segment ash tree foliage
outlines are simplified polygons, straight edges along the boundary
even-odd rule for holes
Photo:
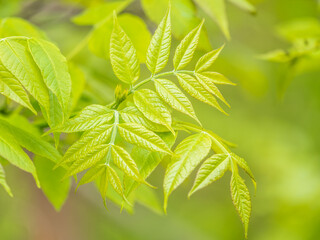
[[[41,188],[57,210],[61,207],[68,195],[72,177],[77,181],[77,187],[94,181],[106,206],[106,198],[115,202],[129,211],[134,203],[139,201],[152,207],[155,201],[154,187],[147,179],[161,162],[167,164],[163,182],[164,210],[166,212],[169,197],[193,172],[198,171],[189,192],[188,197],[224,176],[227,171],[231,171],[230,190],[233,203],[244,225],[246,237],[251,211],[251,203],[249,191],[239,172],[239,168],[243,169],[256,185],[255,179],[246,161],[229,149],[235,145],[218,136],[210,130],[203,128],[189,97],[191,97],[211,106],[226,115],[221,104],[229,105],[219,90],[218,85],[235,85],[221,74],[209,70],[222,50],[223,46],[207,53],[198,59],[192,70],[186,70],[194,55],[203,29],[204,20],[181,40],[175,51],[171,53],[171,40],[172,32],[170,7],[152,36],[148,46],[138,46],[146,49],[146,56],[140,57],[141,53],[121,25],[121,20],[114,9],[111,36],[104,44],[108,50],[112,68],[116,77],[122,82],[115,90],[115,100],[107,105],[92,104],[73,114],[73,108],[80,94],[78,84],[72,84],[82,78],[78,68],[67,61],[60,51],[42,32],[20,19],[4,19],[2,24],[0,46],[0,93],[20,105],[14,113],[0,117],[0,183],[11,197],[12,192],[6,181],[5,172],[2,165],[11,164],[33,175],[37,186]],[[22,107],[29,109],[33,114],[40,114],[51,128],[45,134],[37,131],[28,119],[18,114]],[[66,134],[81,132],[81,138],[75,141],[62,155],[57,149],[61,132]],[[26,25],[29,31],[18,34],[9,32],[6,36],[4,29],[12,24]],[[140,76],[140,62],[144,62],[151,76],[143,80]],[[191,122],[180,121],[175,115],[175,111],[185,114]],[[173,71],[164,71],[171,55],[173,55]],[[188,136],[181,140],[177,136],[184,131]],[[56,148],[49,142],[53,134]],[[90,21],[100,21],[93,17]]]

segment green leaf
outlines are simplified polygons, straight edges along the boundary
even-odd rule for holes
[[[47,38],[44,32],[43,32],[34,25],[30,23],[23,19],[12,17],[7,17],[9,18],[4,18],[0,20],[0,38],[4,38],[13,36],[17,36],[32,37],[45,39]]]
[[[193,186],[191,190],[188,195],[189,197],[194,193],[199,190],[205,187],[215,181],[221,178],[229,168],[230,164],[231,156],[228,154],[214,154],[214,155],[204,161],[204,162],[201,166],[198,172]]]
[[[109,18],[110,19],[114,11],[118,13],[125,9],[129,4],[132,0],[123,0],[121,1],[111,2],[95,5],[94,6],[89,8],[80,14],[76,16],[72,19],[73,22],[79,25],[93,25],[103,21],[105,21]]]
[[[155,190],[144,185],[141,185],[137,190],[135,193],[135,198],[136,202],[146,207],[152,211],[156,213],[161,215],[163,214],[163,210],[162,209],[161,204]]]
[[[7,160],[12,164],[25,171],[31,173],[34,177],[37,184],[39,187],[39,181],[36,172],[36,170],[33,163],[26,153],[24,152],[15,139],[2,128],[4,127],[0,125],[0,156],[1,156]]]
[[[77,187],[80,187],[78,186],[83,185],[93,181],[103,173],[105,166],[106,165],[102,164],[91,168],[86,172],[80,180]]]
[[[229,0],[229,2],[233,3],[235,5],[240,8],[253,14],[256,13],[256,10],[254,6],[247,0]]]
[[[218,57],[220,53],[224,47],[224,44],[223,46],[208,53],[207,53],[200,58],[197,63],[195,68],[195,72],[202,72],[206,70],[212,66],[212,65]]]
[[[15,101],[25,107],[29,109],[35,114],[37,114],[36,110],[33,107],[30,102],[30,100],[28,94],[17,78],[2,64],[1,59],[0,61],[0,93],[9,98]]]
[[[225,76],[219,73],[215,72],[200,72],[202,73],[197,73],[197,74],[207,78],[211,80],[213,83],[218,84],[237,85],[236,84],[227,79]]]
[[[189,75],[185,74],[179,74],[181,73],[177,74],[180,86],[193,97],[207,104],[216,108],[220,111],[226,114],[224,110],[222,109],[217,101],[214,96],[211,95],[195,78]]]
[[[114,15],[114,24],[110,42],[110,58],[113,70],[116,76],[122,81],[126,83],[131,84],[138,80],[140,75],[140,68],[139,61],[136,50],[132,42],[120,26],[117,19],[116,15]]]
[[[107,176],[108,180],[113,188],[120,196],[124,196],[121,181],[118,175],[114,169],[109,165],[107,167]]]
[[[41,73],[38,68],[29,52],[25,39],[10,39],[6,38],[1,40],[0,45],[0,55],[1,61],[7,70],[11,72],[20,82],[29,93],[49,112],[50,106],[49,93],[47,88],[42,78]]]
[[[44,193],[48,199],[52,204],[57,211],[59,211],[65,202],[68,196],[71,185],[71,179],[69,178],[62,181],[61,182],[61,178],[66,174],[66,169],[60,168],[53,170],[54,165],[55,164],[48,159],[43,157],[35,157],[34,162],[39,179],[41,188]]]
[[[200,132],[202,133],[195,134],[188,137],[181,142],[179,144],[174,151],[174,155],[171,160],[167,167],[164,179],[163,187],[164,189],[164,208],[166,212],[167,203],[169,195],[187,178],[196,167],[206,156],[209,152],[211,147],[211,140],[207,133]]]
[[[174,131],[171,126],[172,120],[171,115],[169,111],[163,103],[156,93],[151,90],[147,89],[143,89],[134,92],[134,97],[133,95],[134,102],[136,106],[142,113],[146,118],[155,123],[160,124],[165,126],[173,133],[175,132]]]
[[[163,153],[149,151],[143,148],[141,148],[136,146],[131,150],[131,155],[138,167],[140,174],[143,179],[146,179],[155,169],[159,164],[163,158],[165,154]],[[125,195],[128,196],[134,190],[139,186],[139,183],[125,177],[124,180],[125,190]],[[174,144],[176,137],[177,136],[175,136],[169,132],[165,133],[159,133],[159,135],[164,142],[170,147]]]
[[[58,166],[62,165],[63,164],[75,161],[80,158],[85,156],[90,153],[91,149],[93,149],[98,146],[102,144],[105,144],[108,140],[110,138],[113,127],[112,125],[108,125],[104,124],[99,126],[98,126],[84,133],[79,140],[72,145],[66,152],[61,160],[57,165]]]
[[[192,105],[188,98],[184,95],[180,89],[171,81],[164,79],[155,79],[154,82],[156,90],[160,97],[170,106],[178,111],[179,111],[187,115],[188,115],[194,119],[201,125],[201,124],[197,117],[195,113]]]
[[[87,151],[86,154],[81,156],[77,159],[73,163],[68,169],[66,174],[65,174],[64,178],[72,176],[93,166],[98,163],[98,162],[104,158],[109,150],[110,145],[108,144],[99,144],[101,145],[94,146]]]
[[[136,123],[142,125],[148,129],[154,132],[167,132],[168,130],[165,126],[158,124],[155,123],[151,121],[144,117],[144,115],[138,110],[136,106],[130,106],[121,110],[120,113],[123,120],[128,123]]]
[[[135,180],[135,181],[142,182],[144,181],[141,177],[139,173],[139,171],[136,164],[130,155],[126,150],[119,146],[115,145],[111,145],[111,151],[113,160],[116,165],[127,175],[131,178]]]
[[[233,153],[230,153],[230,154],[232,158],[237,164],[239,166],[248,174],[252,181],[254,185],[254,186],[256,190],[256,181],[254,176],[247,162],[242,158]]]
[[[233,165],[232,170],[231,182],[230,183],[232,200],[235,207],[238,212],[239,215],[244,226],[245,232],[245,237],[247,238],[248,225],[249,223],[251,212],[251,203],[250,194],[248,189],[243,179],[239,176],[237,167],[235,164],[231,164]]]
[[[170,149],[162,139],[157,135],[143,126],[135,123],[123,123],[118,125],[119,134],[120,134],[122,138],[128,142],[144,148],[151,151],[155,151],[162,152],[170,154],[172,154],[171,150]]]
[[[18,143],[29,151],[35,154],[49,159],[54,162],[58,162],[60,160],[61,156],[57,149],[55,148],[49,143],[44,140],[38,135],[27,131],[22,128],[26,128],[30,127],[26,125],[13,125],[14,121],[11,118],[7,119],[0,118],[0,127],[2,131],[11,134]]]
[[[168,61],[170,53],[171,41],[171,28],[170,7],[169,7],[168,11],[156,30],[151,40],[147,53],[147,59],[146,64],[148,68],[151,72],[152,74],[156,74],[164,68]]]
[[[66,59],[61,53],[59,49],[53,44],[47,41],[31,38],[33,39],[28,39],[28,43],[29,49],[33,58],[35,62],[39,68],[43,77],[44,81],[47,86],[55,95],[58,99],[63,111],[66,117],[68,112],[71,92],[71,78],[69,73]]]
[[[13,195],[9,186],[8,185],[6,181],[6,177],[5,172],[2,165],[1,164],[0,162],[0,184],[5,190],[8,194],[9,196],[13,197]]]
[[[225,0],[195,0],[196,4],[216,22],[224,34],[227,39],[230,39],[230,36],[228,22],[225,5]]]
[[[95,104],[93,104],[86,107],[82,110],[74,117],[68,120],[62,125],[50,130],[50,131],[46,133],[55,132],[64,132],[68,133],[73,132],[79,132],[89,130],[95,127],[103,124],[108,122],[113,118],[114,114],[110,109],[104,106]]]
[[[181,42],[177,47],[175,53],[173,60],[174,68],[175,70],[179,70],[184,68],[191,61],[197,46],[199,39],[204,20],[199,24],[201,25],[198,26],[189,33]]]
[[[151,36],[146,24],[140,17],[127,13],[119,15],[118,20],[120,25],[131,40],[135,48],[136,48],[138,57],[141,63],[144,63],[146,60],[146,54],[148,46],[150,42]],[[110,44],[105,44],[110,42],[111,33],[113,28],[113,23],[111,19],[95,26],[89,41],[89,49],[97,56],[102,58],[109,59],[110,53]],[[139,32],[139,34],[135,33]]]
[[[204,76],[205,75],[198,74],[196,73],[195,75],[197,80],[206,90],[214,95],[218,98],[229,107],[231,106],[227,103],[227,102],[223,96],[220,92],[219,90],[211,79]]]
[[[106,206],[106,198],[108,187],[108,183],[107,168],[105,165],[103,168],[102,166],[102,172],[100,177],[99,188],[100,193],[102,198],[103,198],[104,205]]]

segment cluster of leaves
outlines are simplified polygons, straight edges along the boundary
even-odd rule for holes
[[[318,19],[310,18],[302,18],[300,19],[295,19],[285,23],[281,24],[277,27],[277,32],[280,37],[284,39],[291,44],[290,48],[286,49],[276,49],[261,55],[260,58],[266,60],[274,62],[286,64],[288,67],[286,76],[281,83],[280,90],[282,95],[292,80],[297,74],[316,69],[318,69],[318,63],[320,55],[320,24]]]
[[[79,140],[69,147],[63,156],[49,142],[51,137],[43,135],[25,118],[18,114],[21,109],[9,116],[0,116],[0,183],[11,196],[11,191],[5,179],[5,174],[2,165],[9,163],[31,173],[36,181],[56,208],[60,208],[68,194],[71,177],[77,179],[77,175],[81,175],[78,186],[95,181],[106,205],[106,198],[113,200],[129,210],[136,200],[151,206],[155,202],[152,187],[146,180],[161,162],[167,162],[163,185],[164,193],[164,208],[165,212],[169,195],[183,183],[197,167],[202,162],[188,196],[222,177],[228,170],[232,172],[231,181],[231,194],[233,202],[247,231],[251,210],[251,203],[249,191],[238,171],[238,167],[244,169],[256,185],[253,175],[245,160],[233,153],[229,148],[234,146],[211,131],[203,128],[188,97],[174,82],[172,76],[177,79],[180,87],[192,97],[225,113],[218,100],[229,106],[217,87],[220,84],[234,85],[220,73],[209,71],[223,47],[212,51],[201,57],[192,71],[184,69],[191,61],[198,45],[203,27],[203,21],[184,37],[176,49],[173,58],[174,70],[165,72],[162,71],[168,63],[171,49],[171,10],[169,9],[150,40],[149,46],[136,45],[137,37],[133,40],[122,28],[122,20],[118,19],[115,11],[111,27],[112,31],[108,39],[102,38],[110,56],[111,65],[117,78],[129,87],[125,90],[120,84],[115,91],[115,101],[106,106],[94,104],[86,107],[69,119],[79,93],[79,82],[74,83],[74,78],[81,78],[74,66],[68,62],[56,46],[48,41],[46,36],[31,25],[20,19],[2,19],[0,31],[0,93],[36,114],[40,112],[51,129],[47,134],[52,133],[58,147],[60,133],[83,132]],[[195,119],[198,125],[177,120],[172,114],[173,109]],[[152,76],[140,81],[140,65],[144,61]],[[185,132],[190,135],[178,143],[176,141],[178,132]],[[141,86],[148,83],[153,83],[155,91]],[[90,14],[95,17],[92,21],[100,21],[101,15]],[[146,48],[146,57],[139,53],[139,49]],[[24,149],[35,155],[33,162]],[[119,2],[113,2],[119,11],[125,7],[118,8]],[[103,18],[102,23],[110,21]]]

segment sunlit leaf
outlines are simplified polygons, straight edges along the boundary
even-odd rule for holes
[[[203,76],[209,79],[214,83],[217,84],[221,84],[236,85],[236,84],[227,79],[225,76],[220,73],[214,72],[200,72],[202,73],[197,73],[198,75]]]
[[[175,53],[173,60],[174,68],[175,70],[179,70],[184,68],[192,59],[193,55],[195,51],[199,40],[200,34],[204,20],[203,20],[198,27],[197,27],[190,32],[181,42],[177,47]]]
[[[139,78],[140,74],[140,67],[138,58],[136,50],[132,42],[120,26],[117,19],[116,15],[114,15],[114,23],[113,30],[111,35],[110,44],[110,59],[114,73],[120,80],[126,83],[131,84],[135,82]]]
[[[200,58],[197,62],[195,69],[196,72],[202,72],[206,70],[212,66],[212,65],[218,57],[224,46],[223,44],[223,46],[208,53],[207,53]]]
[[[188,115],[200,123],[196,115],[192,105],[188,98],[184,95],[180,89],[171,81],[164,79],[155,79],[154,82],[156,90],[160,97],[170,106],[178,111],[179,111]]]
[[[247,162],[242,158],[233,153],[230,153],[230,155],[232,158],[237,164],[239,166],[249,175],[253,183],[255,188],[256,188],[256,181],[254,176]]]
[[[146,64],[148,68],[151,72],[152,74],[156,74],[164,68],[168,61],[170,53],[171,39],[171,25],[170,8],[169,8],[165,16],[159,25],[154,34],[149,45],[147,53],[147,59]]]
[[[172,157],[171,161],[168,165],[166,171],[163,185],[164,191],[164,209],[166,209],[169,195],[187,178],[196,167],[206,156],[209,152],[211,147],[211,140],[207,133],[199,133],[190,136],[183,140],[176,148],[174,152],[174,156]]]
[[[0,184],[5,190],[8,194],[9,196],[13,197],[12,191],[11,190],[6,181],[6,177],[5,172],[2,165],[1,164],[0,162]]]

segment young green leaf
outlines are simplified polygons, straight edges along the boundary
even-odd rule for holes
[[[155,79],[154,82],[156,90],[160,97],[170,106],[178,111],[179,111],[187,115],[188,115],[194,119],[201,125],[201,124],[197,117],[195,113],[192,105],[188,98],[184,95],[180,89],[171,81],[164,79]]]
[[[211,66],[215,61],[224,47],[224,44],[223,46],[208,53],[207,53],[199,59],[197,63],[195,68],[195,72],[202,72],[206,70],[211,67]]]
[[[37,114],[36,110],[33,107],[30,102],[28,94],[17,78],[2,64],[2,63],[0,59],[0,93],[9,98],[15,101],[25,107],[29,109],[35,114]]]
[[[215,72],[203,72],[199,73],[197,72],[196,74],[200,75],[209,79],[214,83],[217,84],[223,84],[232,85],[236,85],[236,84],[227,79],[225,76],[219,73]]]
[[[162,139],[157,135],[143,126],[135,123],[123,123],[118,125],[119,134],[124,140],[128,142],[144,148],[151,151],[155,151],[162,152],[170,154],[172,154],[171,150],[170,149]]]
[[[105,168],[107,168],[107,176],[108,180],[113,188],[120,196],[124,196],[123,191],[123,189],[120,178],[119,177],[115,170],[109,165]]]
[[[134,48],[133,44],[129,38],[120,26],[117,19],[115,12],[114,14],[114,25],[113,30],[111,35],[110,46],[110,59],[114,73],[120,80],[126,83],[131,84],[138,80],[140,75],[140,68],[139,61],[137,55],[136,49]]]
[[[171,115],[169,111],[163,103],[162,101],[154,91],[147,89],[143,89],[135,92],[133,97],[134,101],[134,102],[137,107],[147,119],[158,124],[161,124],[165,126],[173,133],[174,133],[174,131],[171,126],[172,120]]]
[[[247,0],[228,0],[232,3],[238,7],[244,10],[249,12],[250,13],[255,14],[256,12],[256,10],[254,6]]]
[[[125,108],[120,111],[121,116],[124,121],[124,122],[131,123],[136,123],[142,125],[148,129],[155,132],[167,132],[168,130],[165,126],[155,123],[151,121],[144,117],[144,115],[138,110],[136,106],[130,106]]]
[[[9,196],[13,197],[13,195],[9,186],[8,185],[6,181],[6,177],[5,172],[2,165],[1,164],[0,162],[0,184],[5,190],[8,194]]]
[[[151,40],[147,53],[147,59],[146,64],[148,68],[151,72],[152,74],[156,74],[164,68],[168,61],[170,53],[171,41],[171,27],[170,6],[165,16],[162,20],[155,32]]]
[[[7,160],[12,164],[23,170],[32,174],[38,186],[39,186],[39,182],[34,165],[30,158],[28,156],[22,149],[13,137],[4,130],[2,130],[2,126],[0,126],[0,156],[1,156]]]
[[[49,143],[44,140],[38,135],[35,134],[31,132],[29,132],[24,129],[21,128],[24,127],[28,127],[30,126],[22,125],[23,126],[19,125],[20,126],[13,125],[13,121],[10,119],[6,119],[0,118],[0,128],[2,132],[6,132],[9,134],[11,134],[18,143],[29,151],[35,154],[49,159],[54,162],[58,162],[61,157],[60,152]]]
[[[64,178],[75,175],[76,174],[89,168],[95,165],[96,164],[105,157],[109,149],[110,145],[108,144],[100,144],[89,149],[86,153],[87,154],[82,155],[77,159],[73,163],[68,169],[66,174],[65,174]]]
[[[204,20],[199,24],[201,25],[198,26],[189,33],[181,42],[177,47],[175,53],[173,60],[174,68],[175,70],[179,70],[184,68],[191,61],[197,46],[199,39]]]
[[[166,210],[168,198],[171,193],[185,180],[209,152],[211,147],[211,140],[207,133],[200,132],[202,133],[195,134],[188,137],[181,142],[179,144],[174,151],[174,155],[171,160],[167,167],[166,171],[163,185],[164,191],[164,209]]]
[[[48,132],[46,133],[55,132],[64,132],[68,133],[73,132],[79,132],[89,130],[95,127],[103,124],[108,122],[112,119],[114,115],[113,111],[112,111],[106,107],[101,105],[94,104],[86,107],[82,110],[74,117],[68,120],[61,126],[52,129]]]
[[[225,99],[219,90],[215,85],[213,81],[211,81],[211,79],[204,76],[196,73],[195,76],[198,81],[206,90],[214,95],[218,98],[229,107],[231,107],[230,106]]]
[[[116,165],[127,175],[136,181],[141,182],[143,182],[143,180],[139,173],[139,171],[136,164],[130,155],[126,150],[119,146],[115,145],[111,145],[111,151],[113,160]]]
[[[85,132],[77,142],[76,142],[70,147],[69,148],[60,161],[56,166],[57,167],[62,165],[63,164],[75,161],[83,156],[84,156],[90,152],[92,148],[94,148],[102,144],[105,144],[110,137],[113,127],[114,126],[110,125],[103,124],[89,131]]]
[[[48,111],[50,110],[49,94],[48,90],[43,80],[40,72],[31,55],[28,51],[28,48],[25,39],[17,39],[7,38],[1,40],[0,45],[0,58],[2,63],[8,71],[10,71],[20,82],[29,93]]]
[[[67,171],[62,168],[57,169],[53,170],[54,164],[53,162],[46,158],[37,156],[34,158],[34,162],[39,179],[41,188],[44,193],[48,199],[52,204],[57,211],[59,211],[63,205],[66,200],[68,196],[71,185],[71,179],[66,179],[62,182],[61,179]]]
[[[249,222],[251,213],[251,203],[250,194],[248,189],[244,181],[240,176],[238,173],[238,170],[236,164],[232,164],[232,173],[230,185],[231,189],[231,194],[233,203],[239,215],[244,226],[245,234],[246,239],[247,237],[248,226]]]
[[[108,187],[108,183],[109,181],[107,173],[107,167],[105,166],[102,167],[102,172],[100,178],[99,186],[99,190],[105,206],[106,208],[106,199]]]
[[[32,38],[27,40],[30,52],[35,62],[39,68],[43,77],[43,79],[48,88],[55,94],[59,101],[66,116],[67,116],[68,111],[71,92],[71,78],[69,73],[66,59],[61,53],[59,49],[53,44],[47,41]]]
[[[86,172],[80,180],[77,186],[77,188],[81,185],[83,185],[93,181],[103,173],[105,166],[106,165],[102,164],[91,168]]]
[[[214,155],[204,161],[204,162],[201,166],[198,172],[193,186],[191,190],[188,195],[189,197],[194,193],[199,190],[205,187],[215,181],[221,178],[229,168],[230,164],[230,160],[231,158],[229,154],[214,154]]]
[[[247,162],[242,158],[233,153],[230,153],[230,154],[232,158],[237,164],[239,166],[248,174],[251,179],[253,183],[255,188],[256,188],[256,181],[254,176]]]
[[[216,108],[220,111],[226,114],[224,110],[222,109],[217,101],[214,96],[211,95],[195,78],[189,75],[179,73],[177,75],[179,82],[180,86],[193,97]]]

